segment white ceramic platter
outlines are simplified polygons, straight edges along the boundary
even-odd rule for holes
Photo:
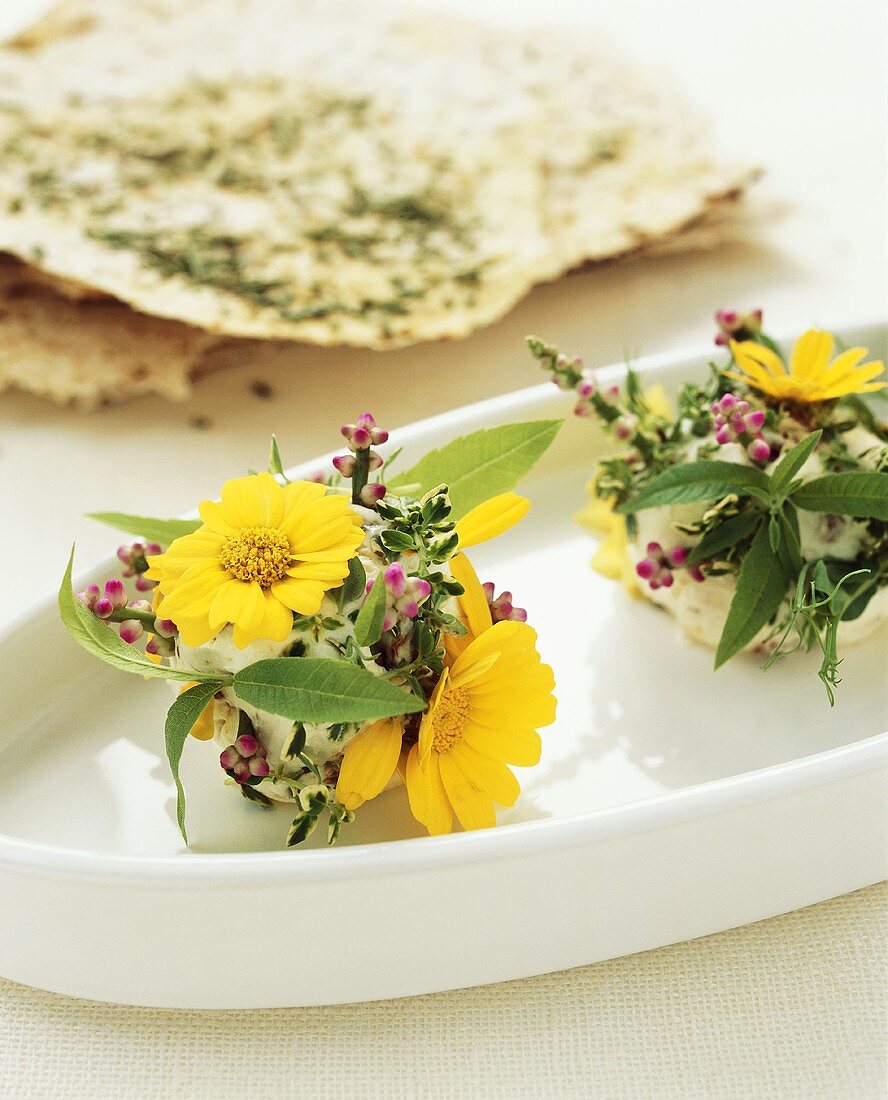
[[[670,618],[589,571],[593,541],[572,520],[602,440],[590,422],[570,418],[570,400],[546,384],[397,431],[408,461],[464,432],[494,423],[568,415],[562,434],[524,489],[534,502],[531,515],[515,532],[472,553],[482,577],[512,590],[539,631],[542,654],[555,668],[560,703],[557,723],[544,732],[544,762],[521,776],[524,793],[495,830],[428,839],[411,824],[403,790],[391,791],[363,809],[337,849],[280,850],[289,817],[285,808],[263,813],[221,783],[214,745],[189,741],[183,762],[193,849],[185,852],[175,825],[174,792],[161,743],[168,687],[114,672],[80,651],[59,625],[52,596],[6,626],[0,638],[0,973],[28,985],[101,1000],[170,1007],[243,1008],[335,1003],[395,997],[498,981],[566,968],[692,938],[807,905],[888,877],[888,689],[885,676],[886,632],[847,652],[837,706],[830,711],[812,657],[793,658],[764,675],[753,657],[741,657],[713,674],[711,652],[679,642]],[[705,351],[645,360],[639,366],[672,391],[682,379],[706,374]],[[872,326],[845,336],[885,356],[885,326]],[[81,581],[113,573],[108,561]],[[618,381],[622,367],[602,374]]]

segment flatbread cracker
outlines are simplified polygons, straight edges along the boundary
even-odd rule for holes
[[[168,0],[71,0],[0,55],[0,200],[10,215],[0,220],[0,245],[73,288],[94,288],[158,316],[178,319],[220,334],[385,348],[466,333],[501,316],[533,285],[586,262],[616,256],[668,238],[748,182],[750,172],[712,161],[700,122],[645,74],[619,66],[598,42],[555,32],[506,34],[426,13],[422,17],[344,0],[195,0],[187,6]]]
[[[35,282],[32,270],[8,257],[0,257],[0,391],[15,388],[87,409],[152,393],[179,401],[190,394],[190,380],[200,368],[204,355],[220,341],[194,327],[141,314],[117,301],[72,301]]]

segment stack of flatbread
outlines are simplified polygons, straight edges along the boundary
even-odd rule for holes
[[[704,126],[662,82],[626,65],[594,39],[567,32],[505,33],[433,14],[342,0],[69,0],[0,50],[0,381],[84,405],[149,392],[179,397],[219,342],[251,339],[388,348],[465,334],[500,317],[533,286],[581,265],[676,240],[688,227],[723,220],[753,172],[713,160]]]

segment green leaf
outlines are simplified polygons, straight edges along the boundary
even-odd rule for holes
[[[377,576],[355,620],[355,638],[359,646],[364,647],[374,645],[380,638],[386,610],[386,590],[384,576],[381,571]]]
[[[766,625],[778,609],[786,593],[787,579],[779,559],[771,550],[767,525],[761,527],[744,559],[738,576],[736,589],[717,649],[715,660],[716,670],[752,640],[762,627]]]
[[[852,471],[843,473],[831,474],[805,483],[792,495],[793,505],[808,511],[861,518],[870,518],[888,521],[888,473],[871,471]]]
[[[771,495],[778,500],[789,493],[793,479],[804,464],[819,442],[822,436],[822,430],[818,429],[807,436],[783,455],[772,474],[770,480]]]
[[[752,511],[740,513],[726,520],[706,533],[692,550],[687,559],[687,564],[694,564],[700,561],[713,559],[721,552],[734,546],[753,531],[763,518],[761,512]]]
[[[269,472],[280,476],[287,480],[283,467],[278,442],[274,433],[271,437],[269,457]]]
[[[419,496],[442,484],[448,485],[454,521],[479,504],[496,495],[514,489],[550,445],[563,421],[549,420],[512,424],[477,431],[454,440],[442,448],[431,451],[412,468],[394,477],[388,484],[395,490],[400,486],[415,486],[415,494]]]
[[[216,692],[224,685],[224,681],[220,679],[199,683],[180,694],[170,708],[166,719],[164,732],[166,752],[177,791],[177,819],[181,833],[187,845],[188,841],[185,825],[185,794],[179,775],[179,766],[186,739],[192,728]]]
[[[217,677],[188,670],[171,669],[150,661],[140,650],[122,641],[117,633],[85,607],[75,595],[71,582],[74,554],[73,548],[59,592],[58,603],[61,620],[74,639],[86,650],[112,666],[123,671],[150,677],[184,681],[215,681]]]
[[[767,476],[758,468],[715,460],[700,460],[695,462],[679,464],[668,468],[649,482],[631,499],[620,506],[616,511],[629,514],[648,508],[671,504],[711,501],[732,494],[744,494],[750,487],[767,491],[769,482]]]
[[[348,575],[341,589],[340,604],[341,608],[357,600],[364,593],[366,585],[366,572],[359,558],[355,556],[348,561]]]
[[[338,659],[320,658],[274,658],[254,663],[236,674],[232,685],[239,698],[261,709],[302,722],[329,724],[340,722],[358,723],[420,711],[425,708],[425,700],[392,684],[363,668]]]
[[[782,536],[780,547],[781,558],[786,575],[790,577],[799,575],[803,567],[803,561],[801,555],[799,527],[797,513],[792,505],[786,504],[779,514]]]
[[[772,553],[777,554],[780,548],[782,535],[781,526],[776,516],[772,515],[769,520],[768,528],[769,544]]]
[[[177,538],[192,533],[201,526],[201,520],[167,519],[167,520],[113,512],[89,513],[87,517],[123,531],[167,546]]]

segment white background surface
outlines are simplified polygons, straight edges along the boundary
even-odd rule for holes
[[[289,464],[330,448],[342,418],[369,406],[388,427],[539,380],[522,344],[525,332],[536,331],[601,364],[624,354],[677,347],[709,338],[713,309],[762,305],[774,328],[846,324],[886,313],[885,6],[882,0],[712,2],[627,0],[609,5],[553,0],[544,5],[451,0],[438,6],[504,22],[540,18],[599,28],[623,51],[663,69],[667,80],[678,79],[713,118],[722,148],[760,163],[767,173],[753,195],[769,216],[753,238],[715,253],[632,262],[589,271],[536,291],[500,323],[457,344],[424,346],[388,354],[292,348],[275,361],[207,378],[182,407],[149,400],[84,417],[20,395],[0,396],[0,500],[2,508],[0,615],[6,616],[58,581],[70,542],[76,537],[84,561],[106,554],[109,533],[80,518],[86,510],[114,509],[173,515],[214,492],[225,475],[263,462],[268,434],[276,430]],[[456,1075],[474,1060],[442,1060],[436,1043],[500,1046],[504,1080],[515,1081],[513,1058],[545,1058],[552,1084],[551,1095],[593,1095],[593,1064],[633,1051],[620,1078],[603,1076],[604,1096],[880,1096],[884,1094],[885,957],[876,950],[885,894],[873,890],[805,913],[802,939],[790,937],[791,917],[733,935],[741,950],[730,960],[698,943],[607,966],[625,982],[619,997],[582,996],[598,982],[595,969],[503,989],[494,994],[450,995],[411,1005],[370,1008],[359,1018],[382,1045],[390,1073],[388,1095],[405,1095],[403,1074],[410,1073],[418,1096],[498,1095],[489,1066],[486,1089],[426,1078],[416,1054],[401,1063],[400,1087],[392,1052],[419,1019],[427,1021],[428,1067]],[[0,997],[0,1049],[10,1096],[165,1095],[119,1076],[117,1091],[101,1091],[94,1057],[111,1064],[127,1057],[128,1045],[113,1010],[78,1010],[48,997],[6,986]],[[157,1013],[144,1020],[143,1051],[156,1050],[177,1067],[175,1096],[223,1096],[222,1077],[199,1076],[201,1024]],[[351,1065],[343,1060],[355,1029],[355,1010],[325,1010],[322,1048],[335,1052],[343,1093],[384,1095],[370,1046]],[[665,960],[679,972],[698,967],[690,993],[730,989],[738,1012],[713,1015],[699,995],[691,1017],[680,1000],[665,1011],[654,993]],[[269,1046],[245,1025],[225,1031],[239,1061],[261,1074],[277,1073]],[[53,1046],[63,1057],[37,1073],[48,1018],[78,1037],[74,1047]],[[0,31],[10,30],[43,5],[30,0],[8,0],[0,9]],[[280,1048],[290,1082],[300,1031],[312,1017],[287,1014],[288,1041]],[[640,1045],[639,1030],[649,1034],[660,1055],[654,1075]],[[498,1019],[480,1024],[460,1006],[484,1003]],[[261,401],[248,388],[258,376],[273,386],[275,400]],[[590,1067],[589,1078],[569,1074],[557,1051]],[[769,949],[743,969],[749,935]],[[520,1049],[505,1038],[519,1021],[532,1030]],[[212,422],[204,432],[189,426],[198,413]],[[223,1026],[208,1015],[204,1027],[217,1038]],[[527,1012],[526,997],[542,997],[536,1014]],[[790,1008],[798,1014],[789,1030],[780,1026]],[[824,970],[834,949],[842,967]],[[75,1082],[89,1079],[96,1086],[79,1092]],[[842,954],[850,936],[860,948]],[[702,1026],[699,1045],[688,1038]]]

